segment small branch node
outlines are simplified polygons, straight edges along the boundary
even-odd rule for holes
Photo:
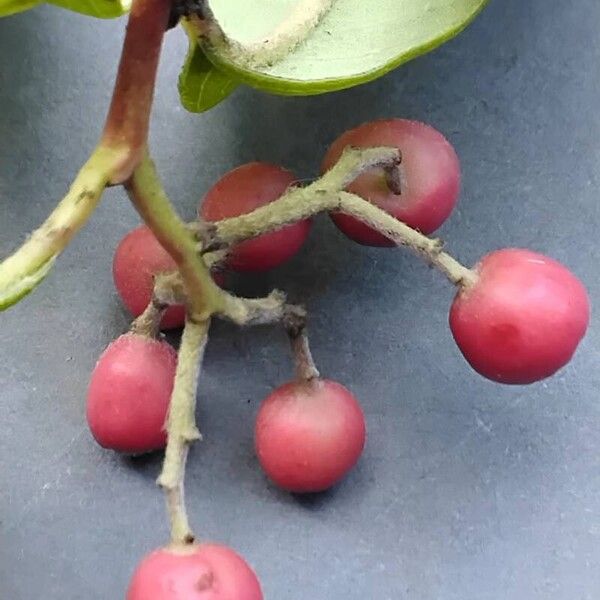
[[[296,339],[302,334],[306,326],[307,318],[307,313],[304,307],[297,305],[288,304],[285,308],[282,320],[284,326],[290,339]]]
[[[203,254],[224,249],[227,247],[227,243],[220,238],[217,226],[215,223],[200,219],[189,225],[196,239],[201,245],[201,249],[200,253]]]
[[[402,161],[402,156],[400,152],[397,160],[395,164],[385,167],[384,168],[385,175],[386,179],[386,183],[391,192],[396,195],[402,195],[402,171],[400,166]]]

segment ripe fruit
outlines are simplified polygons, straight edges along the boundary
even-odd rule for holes
[[[128,333],[121,336],[110,344],[99,358],[91,377],[87,401],[87,420],[93,436],[101,446],[126,453],[137,454],[148,452],[165,447],[166,442],[165,423],[175,374],[177,358],[175,351],[168,343],[151,339],[140,335]]]
[[[132,315],[137,317],[144,311],[151,299],[154,285],[154,277],[158,274],[172,271],[176,269],[176,263],[158,241],[150,229],[145,226],[141,226],[127,233],[117,247],[113,260],[113,277],[116,288],[123,302]],[[171,329],[183,326],[185,319],[185,308],[180,305],[168,307],[161,321],[161,329]],[[222,279],[214,275],[215,280],[218,284],[222,284]]]
[[[203,544],[174,548],[160,548],[144,558],[135,571],[128,590],[126,600],[262,600],[263,596],[259,582],[254,572],[242,558],[228,547],[212,544]]]
[[[251,162],[229,172],[216,183],[207,193],[199,209],[199,216],[206,221],[215,221],[248,213],[279,198],[295,181],[294,175],[289,171],[278,166],[260,162]],[[310,231],[311,221],[307,219],[287,226],[279,230],[236,244],[232,249],[227,260],[227,266],[234,271],[264,271],[277,267],[295,255],[304,243]]]
[[[309,382],[290,382],[274,390],[264,401],[258,413],[255,428],[255,447],[261,465],[270,479],[280,487],[293,492],[312,492],[323,491],[336,483],[355,465],[364,448],[366,431],[363,412],[355,397],[339,383],[328,380],[316,380]]]
[[[526,384],[541,380],[553,374],[570,360],[585,332],[589,321],[589,300],[584,286],[569,270],[559,263],[543,255],[520,249],[504,249],[486,255],[477,266],[478,280],[472,287],[459,291],[455,298],[450,311],[450,327],[461,352],[476,371],[494,381],[510,384]]]
[[[163,248],[149,228],[145,226],[141,226],[127,233],[117,247],[113,261],[113,277],[116,288],[123,302],[133,316],[139,316],[147,306],[152,296],[155,274],[176,270],[176,264],[167,251]],[[183,306],[171,306],[166,311],[161,322],[161,328],[168,329],[183,326],[185,319],[185,310]]]
[[[400,166],[402,194],[398,195],[389,190],[383,169],[375,169],[359,177],[348,187],[348,191],[363,197],[403,222],[425,234],[431,233],[441,226],[451,213],[456,203],[460,186],[460,166],[458,158],[452,146],[438,131],[423,123],[401,119],[392,119],[366,123],[345,133],[336,140],[328,151],[322,163],[322,173],[336,164],[346,146],[364,147],[387,146],[400,148],[402,155],[402,162]],[[392,241],[351,216],[332,212],[331,217],[339,229],[351,239],[363,245],[376,246],[393,246]]]

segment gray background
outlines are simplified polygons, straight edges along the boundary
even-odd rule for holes
[[[271,488],[259,470],[252,449],[253,418],[261,398],[291,375],[285,339],[277,329],[242,331],[220,323],[214,327],[201,386],[198,416],[206,441],[193,450],[188,473],[189,503],[194,524],[204,536],[231,544],[254,564],[269,600],[378,600],[597,599],[600,595],[600,335],[595,322],[572,364],[551,380],[528,387],[499,387],[470,371],[453,343],[446,322],[452,289],[407,252],[360,248],[346,241],[324,217],[318,222],[305,249],[289,265],[264,277],[239,282],[239,291],[259,294],[277,285],[310,306],[315,354],[323,373],[348,385],[363,402],[369,426],[369,445],[357,469],[331,493],[301,500]],[[528,246],[569,264],[587,284],[593,301],[600,297],[597,230],[600,225],[600,64],[599,1],[495,0],[469,30],[451,43],[370,85],[323,97],[284,99],[244,89],[205,116],[190,116],[177,104],[176,79],[185,46],[181,31],[168,34],[152,127],[152,143],[161,172],[182,214],[192,218],[198,198],[222,172],[251,159],[271,160],[294,169],[301,178],[314,175],[327,144],[346,128],[376,117],[401,116],[429,121],[448,135],[462,157],[464,187],[459,209],[441,232],[454,253],[471,263],[488,250],[509,245]],[[127,460],[96,447],[85,426],[84,404],[89,374],[102,348],[129,323],[111,284],[111,256],[118,239],[138,221],[121,190],[110,190],[90,225],[80,234],[39,290],[0,318],[0,597],[4,600],[121,599],[135,563],[167,537],[162,496],[153,484],[161,459]],[[98,138],[109,97],[125,22],[97,22],[55,9],[42,8],[0,22],[0,254],[5,255],[42,221]]]

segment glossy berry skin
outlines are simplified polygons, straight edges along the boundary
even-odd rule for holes
[[[227,173],[209,190],[199,208],[199,216],[206,221],[216,221],[248,213],[277,199],[295,182],[295,177],[291,172],[278,166],[260,162],[252,162],[241,166]],[[308,219],[287,226],[279,230],[235,244],[227,258],[227,266],[232,270],[240,272],[258,272],[270,270],[282,264],[291,258],[298,252],[309,235],[312,220]]]
[[[588,326],[590,309],[587,293],[581,282],[563,265],[543,255],[520,249],[505,249],[488,254],[477,266],[478,280],[472,287],[458,292],[450,311],[450,328],[461,352],[476,371],[493,381],[509,384],[528,384],[551,376],[571,359]]]
[[[355,397],[341,384],[328,380],[317,380],[308,383],[291,382],[276,389],[265,399],[258,413],[255,428],[255,447],[260,464],[270,479],[281,488],[298,493],[323,491],[341,480],[359,459],[365,444],[366,430],[363,412]]]
[[[176,270],[176,263],[162,246],[148,227],[141,226],[127,233],[117,247],[113,260],[113,277],[116,288],[124,304],[133,316],[137,317],[145,310],[152,296],[155,276],[160,273],[165,273]],[[185,321],[185,308],[180,305],[168,307],[161,321],[161,329],[170,329],[182,327]],[[215,274],[213,276],[218,285],[222,285],[223,281],[221,275]]]
[[[141,335],[129,333],[121,336],[109,345],[100,357],[92,374],[87,397],[87,420],[93,436],[101,446],[128,454],[141,454],[165,447],[166,443],[165,423],[176,370],[177,354],[167,342],[153,340]]]
[[[392,119],[366,123],[346,132],[335,141],[328,151],[322,163],[322,172],[329,170],[338,160],[346,146],[365,147],[384,146],[397,147],[402,151],[401,178],[402,194],[396,195],[388,188],[383,169],[375,169],[357,178],[347,189],[371,202],[411,227],[429,235],[442,225],[454,209],[460,189],[460,164],[454,149],[441,133],[426,124],[403,119]],[[339,229],[349,238],[363,245],[388,247],[395,245],[388,238],[352,217],[339,213],[332,213],[331,217]]]
[[[179,549],[169,548],[158,549],[144,558],[135,571],[127,593],[126,600],[263,600],[259,581],[253,571],[241,557],[228,547],[214,544],[201,544]]]

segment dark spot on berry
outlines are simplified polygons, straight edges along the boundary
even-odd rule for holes
[[[201,575],[196,584],[196,589],[199,591],[204,591],[208,590],[212,587],[214,580],[214,575],[212,571],[210,571]]]

